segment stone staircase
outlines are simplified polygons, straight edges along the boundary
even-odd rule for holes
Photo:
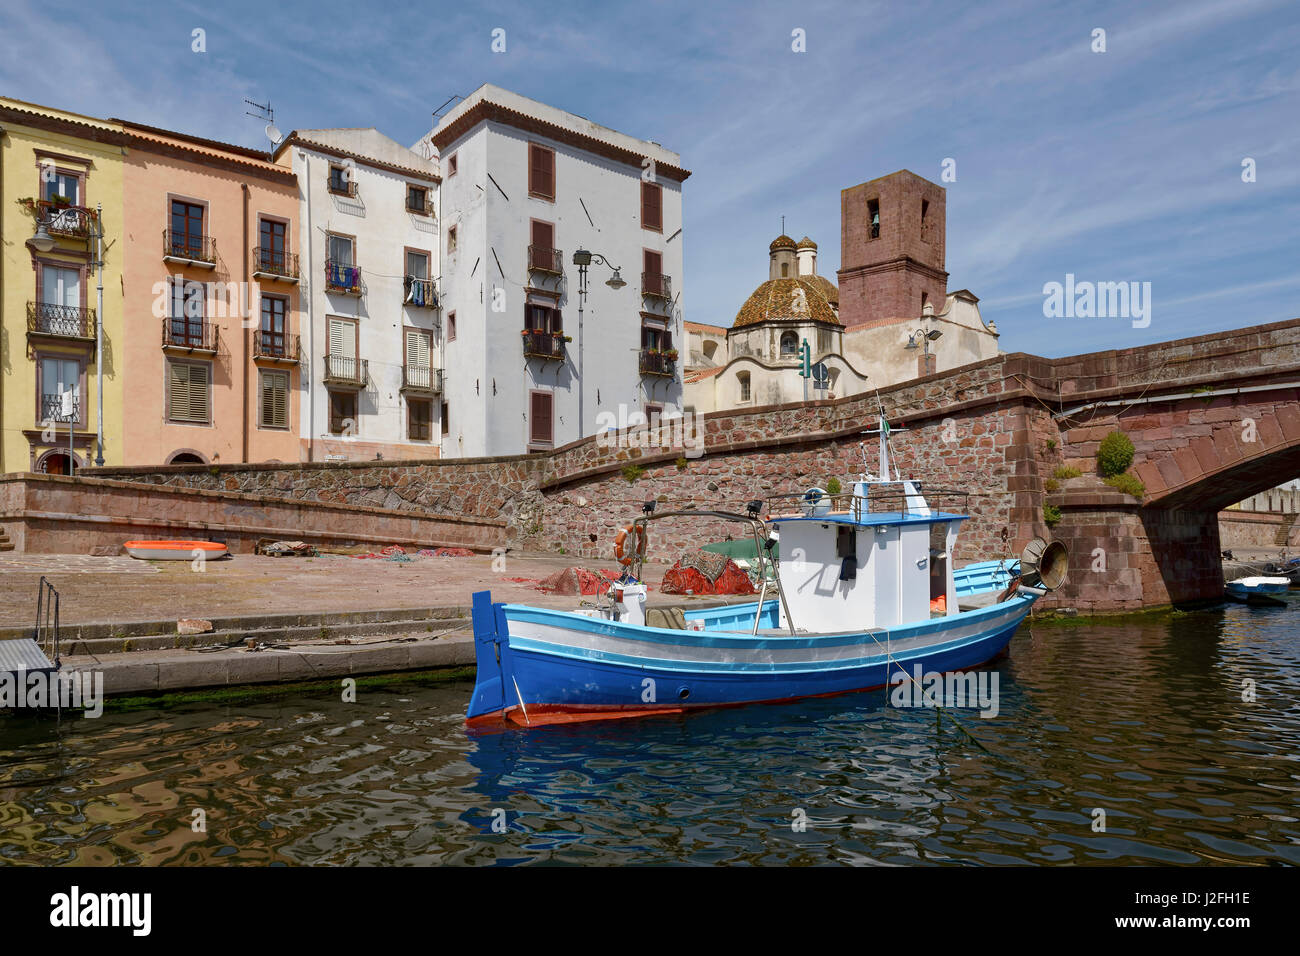
[[[1274,546],[1280,548],[1287,548],[1291,534],[1297,522],[1300,521],[1300,513],[1289,514],[1283,515],[1283,519],[1279,526],[1274,539]]]

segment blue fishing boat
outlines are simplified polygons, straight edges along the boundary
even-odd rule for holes
[[[1225,586],[1225,593],[1228,598],[1241,603],[1277,606],[1285,604],[1277,596],[1286,594],[1290,585],[1290,578],[1283,576],[1246,576],[1227,582]]]
[[[965,512],[966,492],[930,490],[890,473],[888,427],[881,416],[879,476],[865,472],[848,493],[832,495],[821,489],[749,503],[744,513],[690,509],[655,514],[654,501],[620,533],[618,552],[626,574],[594,602],[570,611],[491,601],[490,591],[474,594],[472,614],[478,678],[467,715],[470,726],[536,726],[565,722],[682,713],[693,709],[791,700],[875,689],[920,670],[941,673],[974,668],[1000,656],[1037,599],[1065,580],[1067,560],[1063,545],[1035,539],[1017,561],[1010,556],[954,568],[952,557]],[[739,523],[752,535],[757,555],[757,601],[712,608],[646,607],[646,586],[640,578],[649,529],[665,519]],[[773,558],[778,535],[780,559]]]

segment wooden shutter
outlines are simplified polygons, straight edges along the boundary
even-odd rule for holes
[[[656,184],[642,182],[641,186],[642,192],[642,228],[652,229],[662,231],[662,187]]]
[[[408,367],[415,368],[431,368],[431,358],[430,339],[429,335],[421,330],[408,329],[406,333],[406,362]]]
[[[553,443],[553,397],[550,393],[542,392],[531,392],[530,441],[538,443]]]
[[[261,402],[261,425],[268,427],[288,427],[288,374],[283,372],[264,371],[262,375]]]
[[[168,384],[168,417],[178,421],[208,422],[209,388],[208,366],[199,364],[174,362],[169,365]]]
[[[548,149],[535,144],[529,144],[529,193],[553,199],[555,194],[554,183],[554,153]]]
[[[329,348],[330,354],[354,359],[356,355],[356,343],[355,334],[352,323],[342,320],[330,318],[329,323]]]
[[[542,249],[554,249],[554,227],[551,223],[536,221],[532,221],[532,244]],[[550,268],[550,264],[539,260],[539,264]]]
[[[647,274],[646,289],[657,294],[662,293],[663,283],[660,277],[662,270],[662,254],[646,250],[643,255],[644,261],[643,268]]]

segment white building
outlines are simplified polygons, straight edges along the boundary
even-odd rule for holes
[[[445,456],[504,455],[557,447],[639,414],[681,411],[681,367],[674,350],[681,341],[682,291],[682,182],[688,175],[676,153],[494,86],[484,85],[442,117],[428,139],[439,152],[442,175],[442,302],[445,336]],[[580,270],[573,260],[577,250],[592,252],[585,301],[580,301]],[[615,267],[625,286],[611,289]]]
[[[300,187],[299,253],[304,284],[303,304],[301,437],[304,460],[438,458],[442,436],[442,356],[438,302],[439,236],[437,164],[370,128],[294,130],[277,149],[276,158],[282,165],[291,163]]]

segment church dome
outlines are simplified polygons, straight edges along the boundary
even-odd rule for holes
[[[811,237],[806,236],[797,243],[796,248],[799,249],[809,249],[816,250],[818,247],[815,241],[811,240]]]
[[[796,249],[796,245],[793,239],[786,235],[782,234],[772,241],[769,247],[769,252],[774,252],[780,249]]]
[[[834,325],[840,325],[836,312],[828,300],[824,286],[812,277],[773,278],[761,284],[750,296],[739,311],[733,324],[734,329],[771,320],[797,320],[821,322]]]

